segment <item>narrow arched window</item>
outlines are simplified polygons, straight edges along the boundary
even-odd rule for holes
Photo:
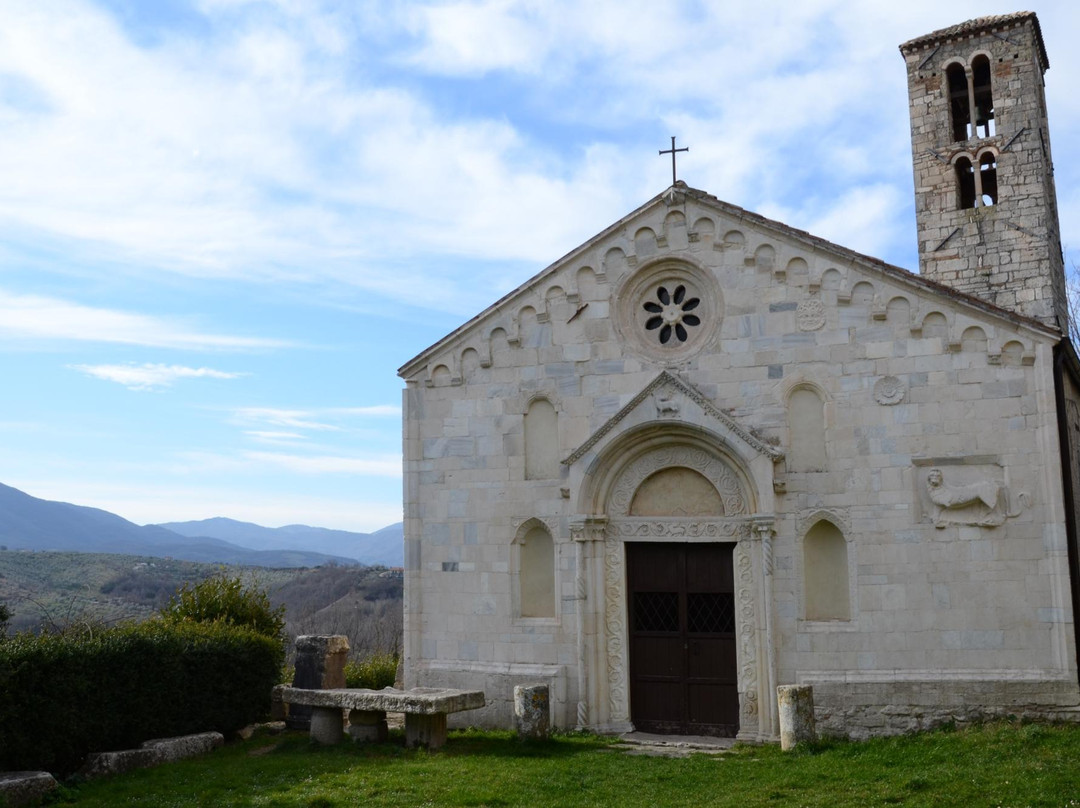
[[[970,113],[967,76],[963,66],[957,63],[952,63],[946,69],[952,136],[953,140],[958,142],[966,140],[970,135]]]
[[[989,137],[995,134],[994,108],[992,94],[990,61],[986,55],[978,55],[972,61],[972,73],[973,93],[975,108],[974,122],[975,136],[981,138]]]
[[[525,479],[553,479],[559,477],[559,446],[557,422],[557,414],[553,405],[545,399],[536,399],[529,406],[524,418]]]
[[[954,164],[957,177],[959,205],[959,209],[970,209],[976,207],[976,196],[975,173],[971,161],[966,157],[959,157]]]
[[[823,520],[816,523],[806,534],[803,545],[803,563],[805,606],[805,619],[817,621],[850,619],[850,603],[847,541],[839,529],[829,521]]]
[[[812,388],[800,387],[791,392],[788,402],[788,418],[790,434],[789,470],[798,472],[813,471],[824,471],[826,467],[826,456],[824,403],[821,398]]]
[[[984,153],[979,157],[980,202],[981,206],[991,206],[997,203],[998,195],[998,189],[996,167],[996,156],[990,151]]]
[[[518,542],[518,551],[519,613],[520,617],[555,617],[555,595],[554,544],[550,534],[544,527],[536,526],[528,530]]]

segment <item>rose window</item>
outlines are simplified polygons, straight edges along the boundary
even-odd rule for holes
[[[686,342],[689,336],[687,328],[699,326],[702,320],[696,315],[690,313],[700,305],[700,297],[687,297],[686,287],[680,283],[671,294],[665,286],[658,287],[655,300],[646,301],[643,305],[644,310],[650,315],[645,324],[646,330],[653,331],[659,330],[658,335],[660,344],[667,345],[674,336],[679,343]]]

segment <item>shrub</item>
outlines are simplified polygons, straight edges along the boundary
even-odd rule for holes
[[[358,688],[378,689],[394,686],[398,664],[398,656],[391,654],[375,654],[361,661],[351,661],[346,664],[345,669],[346,686],[350,688]]]
[[[283,658],[281,642],[240,626],[154,620],[93,633],[50,635],[19,634],[0,644],[0,770],[43,769],[63,774],[75,771],[89,752],[133,748],[147,739],[215,730],[228,734],[264,716],[269,708],[270,692],[278,677]]]
[[[166,621],[174,623],[187,621],[200,622],[220,622],[249,628],[267,637],[282,640],[285,623],[285,605],[273,608],[265,591],[261,588],[245,586],[240,577],[231,577],[220,574],[194,584],[184,584],[161,611],[161,615]]]

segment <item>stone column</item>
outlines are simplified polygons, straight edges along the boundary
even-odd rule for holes
[[[349,648],[347,637],[340,635],[303,635],[296,638],[295,672],[292,686],[311,690],[345,688],[344,668]],[[291,705],[286,721],[290,729],[310,730],[312,708],[304,705]]]
[[[529,685],[517,685],[514,689],[514,705],[515,727],[520,740],[542,740],[548,737],[550,730],[550,712],[549,689],[546,684],[531,684]]]
[[[595,666],[603,650],[598,648],[601,643],[600,632],[603,577],[603,564],[602,553],[607,521],[606,517],[583,516],[576,519],[570,526],[571,538],[574,542],[577,567],[575,581],[577,645],[578,656],[577,665],[578,700],[576,706],[575,726],[579,729],[595,727],[599,721],[600,681],[604,673]]]
[[[779,713],[781,747],[785,751],[793,748],[800,743],[817,741],[812,685],[789,685],[776,687]]]
[[[765,725],[767,732],[775,739],[777,708],[775,684],[777,677],[775,650],[776,641],[774,629],[773,578],[773,548],[774,522],[771,517],[754,519],[753,528],[757,534],[761,550],[762,570],[763,575],[762,586],[763,597],[762,608],[765,626],[765,677],[766,693],[769,699],[767,718]]]

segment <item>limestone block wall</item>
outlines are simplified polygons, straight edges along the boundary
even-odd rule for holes
[[[771,650],[754,664],[774,664],[777,683],[811,683],[824,729],[857,734],[909,727],[966,710],[1066,710],[1078,700],[1052,369],[1054,334],[949,297],[907,275],[688,190],[637,211],[544,272],[405,367],[406,547],[406,684],[484,687],[491,706],[462,720],[510,726],[514,684],[549,683],[555,726],[575,726],[584,664],[596,698],[607,699],[604,654],[582,654],[577,614],[583,598],[598,598],[596,591],[579,592],[570,523],[604,513],[581,512],[575,473],[562,463],[555,479],[528,479],[524,416],[539,397],[554,405],[559,456],[566,459],[599,431],[623,429],[611,419],[664,370],[675,373],[745,430],[789,453],[775,468],[775,529],[770,570]],[[806,619],[806,535],[824,520],[844,536],[849,610],[844,619]],[[550,617],[522,617],[515,593],[520,538],[538,524],[553,537],[555,606]],[[698,326],[686,321],[687,339],[666,349],[638,310],[665,283],[704,297]],[[823,455],[800,466],[799,418],[793,431],[790,404],[796,391],[810,391],[821,401]],[[680,423],[679,401],[657,401],[656,428]]]

